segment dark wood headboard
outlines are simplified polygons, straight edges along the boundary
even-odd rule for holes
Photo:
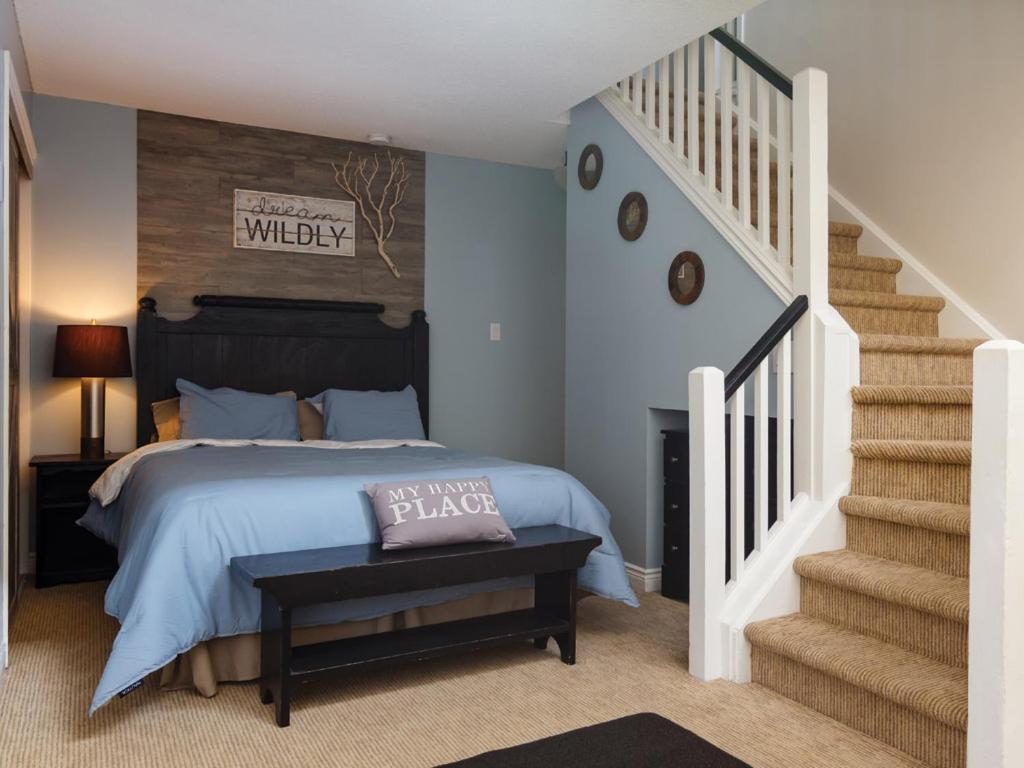
[[[428,428],[428,327],[424,311],[415,310],[407,327],[395,328],[381,322],[382,304],[368,303],[202,295],[193,298],[199,312],[186,320],[174,321],[158,316],[154,299],[146,297],[139,301],[136,353],[137,409],[137,445],[147,445],[155,431],[150,404],[178,395],[174,383],[179,376],[209,388],[223,386],[264,393],[292,390],[301,398],[312,396],[328,388],[367,390],[399,390],[410,384],[416,389],[425,432]]]

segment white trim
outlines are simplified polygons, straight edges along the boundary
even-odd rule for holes
[[[766,262],[759,254],[760,245],[757,241],[755,230],[743,228],[738,220],[726,213],[720,202],[701,183],[700,179],[684,169],[674,155],[672,146],[661,142],[657,132],[648,129],[632,112],[612,87],[598,94],[596,98],[633,138],[666,175],[687,197],[698,210],[719,232],[728,243],[783,302],[790,303],[794,296],[791,270],[776,263]]]
[[[0,644],[0,683],[3,683],[4,674],[9,665],[9,658],[8,643],[5,641]]]
[[[641,593],[660,592],[662,583],[662,570],[660,567],[656,568],[646,568],[627,562],[625,566],[629,580],[634,592]]]
[[[11,124],[29,178],[33,176],[37,155],[37,149],[31,129],[28,113],[17,77],[12,65],[9,75],[10,80]]]
[[[903,261],[904,269],[898,274],[902,275],[908,271],[914,273],[924,281],[947,302],[947,309],[951,309],[963,316],[960,323],[951,323],[950,329],[943,328],[943,335],[961,335],[974,336],[980,334],[993,339],[1003,339],[1007,337],[948,285],[926,267],[892,236],[841,193],[830,185],[829,194],[832,201],[842,209],[858,224],[864,228],[865,233],[877,241],[877,250],[888,251],[868,255],[895,258]],[[944,318],[940,314],[940,326]],[[974,326],[978,330],[973,330],[970,326]],[[836,218],[835,214],[829,218]]]

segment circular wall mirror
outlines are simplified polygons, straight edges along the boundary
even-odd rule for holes
[[[675,257],[669,269],[668,280],[669,291],[673,299],[681,305],[688,305],[694,303],[700,295],[704,286],[705,274],[703,262],[695,252],[685,251]]]
[[[586,190],[593,190],[599,182],[603,171],[603,156],[600,148],[595,144],[590,144],[585,147],[580,156],[578,167],[578,177],[581,187]]]
[[[645,197],[640,192],[630,192],[623,199],[620,205],[618,215],[618,228],[621,236],[628,241],[634,241],[640,237],[646,227],[648,216],[648,207]]]

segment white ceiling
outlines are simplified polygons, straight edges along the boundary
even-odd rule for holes
[[[542,167],[561,165],[567,110],[621,77],[756,4],[755,0],[287,0],[14,0],[34,89],[42,93],[227,121],[361,140],[370,132],[390,133],[398,146]]]

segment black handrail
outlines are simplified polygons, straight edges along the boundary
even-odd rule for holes
[[[754,71],[789,98],[793,99],[793,85],[791,80],[743,43],[721,28],[715,28],[708,34],[716,40],[745,63]]]
[[[808,308],[808,298],[804,295],[800,295],[787,307],[729,373],[725,379],[725,400],[729,400],[746,380],[792,328]]]

